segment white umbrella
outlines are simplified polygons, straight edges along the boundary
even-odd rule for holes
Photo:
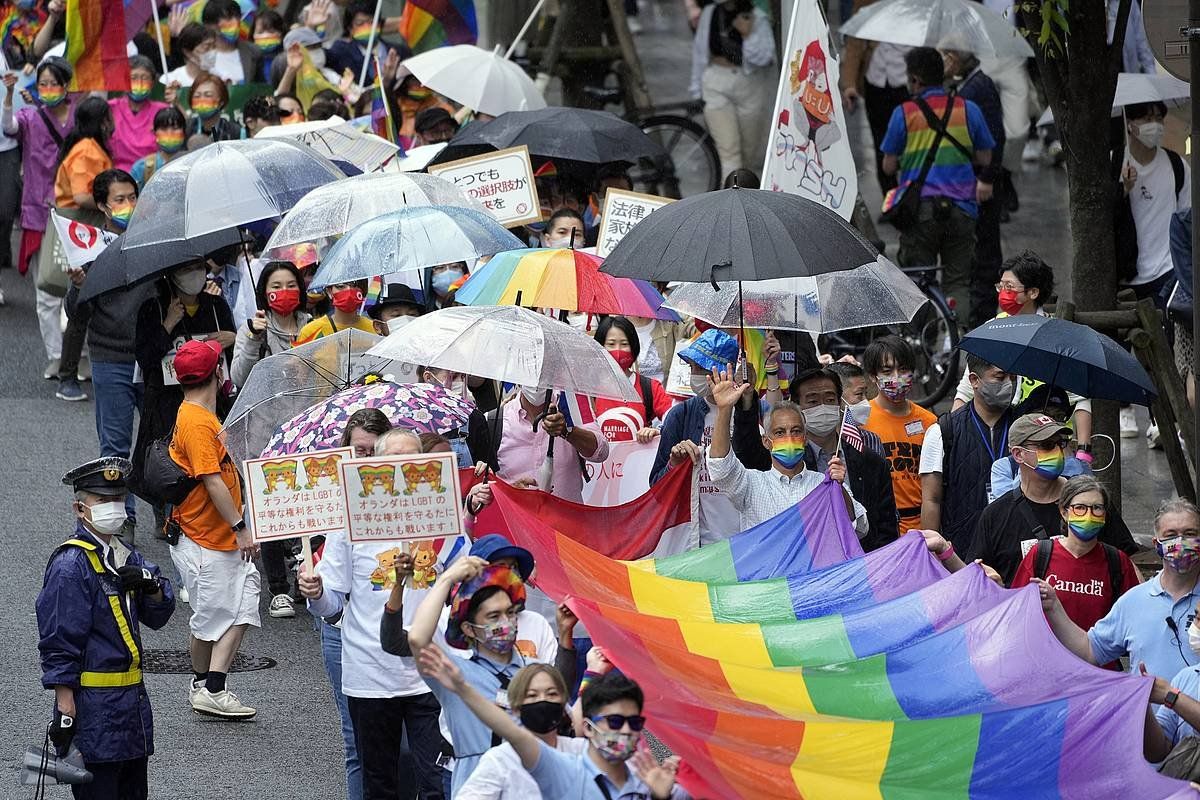
[[[535,84],[520,67],[503,56],[499,47],[490,52],[474,45],[462,44],[434,49],[408,59],[402,63],[423,85],[452,100],[476,111],[493,116],[512,111],[539,110],[547,107],[545,100]]]
[[[1190,84],[1168,74],[1130,73],[1119,73],[1112,110],[1112,116],[1120,116],[1124,107],[1133,104],[1151,102],[1162,102],[1170,108],[1182,107],[1190,100]],[[1049,107],[1038,121],[1038,126],[1051,124],[1054,118]]]
[[[397,156],[400,147],[374,134],[363,131],[337,116],[328,119],[295,124],[270,126],[261,130],[255,138],[277,138],[288,139],[307,145],[331,160],[344,161],[366,172],[374,170]]]
[[[314,243],[322,259],[335,239],[368,220],[407,206],[447,205],[473,209],[486,214],[487,210],[448,180],[427,174],[371,173],[356,176],[323,186],[307,194],[293,207],[273,233],[265,248],[267,253],[305,242]]]
[[[978,57],[1034,57],[1033,50],[1009,21],[980,3],[969,0],[880,0],[854,14],[841,28],[842,35],[863,39],[917,47],[939,47],[972,52]]]
[[[446,141],[428,145],[423,145],[406,150],[403,156],[388,162],[381,168],[381,172],[396,173],[422,172],[447,145]]]
[[[433,366],[475,376],[519,384],[632,402],[638,401],[633,385],[599,343],[589,336],[544,314],[516,306],[449,307],[419,317],[371,348],[369,354],[402,362]]]

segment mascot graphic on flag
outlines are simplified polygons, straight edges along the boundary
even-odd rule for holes
[[[795,148],[797,152],[803,150],[820,165],[822,152],[827,150],[842,137],[833,109],[834,100],[830,87],[827,58],[818,40],[809,41],[803,52],[796,50],[789,64],[789,79],[793,108],[780,111],[778,126],[782,141],[790,145],[793,138],[789,131],[794,132]]]

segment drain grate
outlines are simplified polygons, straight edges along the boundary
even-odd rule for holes
[[[159,674],[188,674],[192,672],[190,655],[187,650],[150,649],[143,651],[142,664],[144,672]],[[234,658],[229,672],[250,672],[273,668],[278,664],[274,659],[237,653]]]

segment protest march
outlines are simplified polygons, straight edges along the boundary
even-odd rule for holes
[[[1191,90],[1187,19],[1137,0],[520,0],[20,0],[3,4],[0,38],[0,322],[4,329],[0,438],[14,455],[2,493],[11,531],[3,668],[10,681],[8,797],[111,799],[263,797],[374,800],[736,800],[740,798],[1200,798],[1200,545],[1192,208]]]

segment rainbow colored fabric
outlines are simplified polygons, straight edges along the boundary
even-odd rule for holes
[[[1184,783],[1160,776],[1140,755],[1150,684],[1147,678],[1100,670],[1066,652],[1045,623],[1036,586],[1004,591],[973,565],[949,577],[918,536],[907,536],[875,552],[805,572],[802,551],[827,532],[799,506],[800,525],[769,538],[757,530],[757,549],[737,537],[711,557],[705,551],[649,564],[614,561],[586,547],[522,502],[521,495],[501,492],[495,497],[514,535],[538,560],[538,586],[554,599],[567,599],[609,659],[643,686],[650,729],[685,761],[678,778],[693,796],[711,798],[884,798],[894,800],[937,798],[1196,798]]]
[[[415,54],[446,45],[472,44],[476,42],[478,34],[474,0],[406,0],[401,17],[399,31]]]
[[[130,68],[126,51],[124,8],[123,0],[67,0],[64,18],[66,41],[65,57],[73,65],[74,71],[70,91],[130,91]]]
[[[46,13],[40,9],[24,10],[13,4],[6,3],[0,6],[0,44],[9,50],[14,44],[22,51],[27,50],[32,44],[46,17]]]

